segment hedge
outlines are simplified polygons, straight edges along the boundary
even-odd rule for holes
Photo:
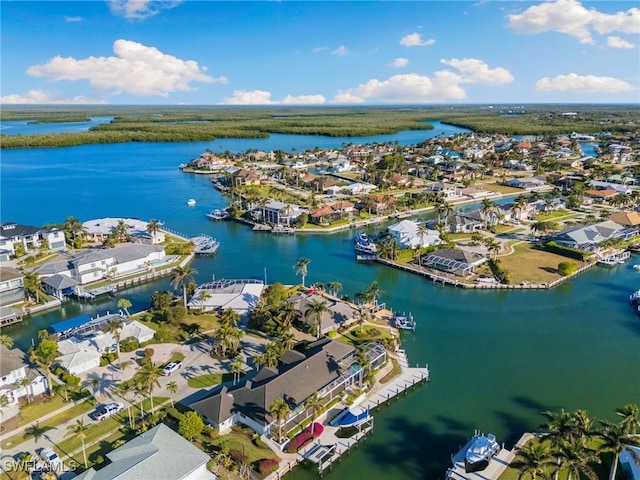
[[[573,258],[584,261],[592,254],[575,248],[567,247],[557,244],[555,241],[551,241],[546,243],[544,247],[547,251],[561,255],[566,257]]]

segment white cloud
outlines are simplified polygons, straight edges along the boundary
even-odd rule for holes
[[[307,95],[297,96],[287,95],[282,101],[276,101],[271,99],[271,92],[262,90],[244,91],[246,90],[234,90],[232,97],[225,98],[222,103],[229,105],[263,105],[286,104],[292,105],[315,104],[323,104],[326,100],[324,96],[320,95]]]
[[[72,16],[74,17],[68,16],[64,16],[65,23],[66,22],[70,22],[68,23],[75,22],[82,22],[83,20],[83,18],[79,16]]]
[[[631,84],[621,80],[611,77],[602,77],[591,75],[581,76],[574,73],[566,75],[559,75],[553,78],[545,77],[536,82],[535,91],[542,93],[548,93],[553,91],[579,93],[617,93],[627,91],[631,91],[637,88]]]
[[[316,53],[328,50],[328,47],[317,47],[312,50],[313,53]]]
[[[457,69],[464,75],[461,82],[470,83],[480,83],[492,85],[499,85],[512,82],[514,78],[510,72],[506,69],[501,67],[490,69],[484,61],[470,58],[464,59],[458,59],[454,58],[449,60],[442,59],[441,63],[451,66]]]
[[[27,75],[48,78],[53,81],[68,80],[88,80],[92,87],[115,94],[126,93],[137,96],[158,96],[167,97],[169,93],[177,91],[191,91],[190,82],[215,83],[213,82],[227,83],[226,77],[215,78],[205,74],[206,67],[201,67],[194,61],[180,59],[174,56],[165,54],[153,47],[148,47],[139,43],[120,39],[115,41],[113,46],[116,56],[106,57],[89,57],[84,59],[56,56],[43,65],[36,65],[28,68]]]
[[[29,91],[24,95],[14,94],[0,97],[0,104],[103,104],[107,102],[104,99],[81,96],[77,96],[72,98],[63,98],[57,91],[46,91],[38,89],[34,89]]]
[[[390,66],[392,66],[396,68],[401,68],[406,66],[409,64],[409,60],[405,58],[400,57],[395,59],[394,59]]]
[[[176,7],[183,3],[184,0],[106,0],[111,10],[114,14],[122,16],[130,20],[144,20],[149,17],[157,15],[160,11]]]
[[[640,33],[640,8],[631,8],[625,12],[618,12],[612,15],[600,12],[593,8],[587,10],[578,0],[557,0],[553,2],[547,2],[530,7],[520,14],[508,15],[509,27],[517,33],[533,34],[551,31],[555,31],[575,37],[582,43],[587,44],[595,43],[591,35],[590,26],[599,34],[604,34],[619,31],[626,33]]]
[[[347,48],[343,45],[342,45],[338,47],[338,48],[331,52],[332,55],[343,56],[348,54],[348,52]]]
[[[613,48],[628,49],[632,49],[636,47],[634,44],[619,37],[615,36],[611,36],[607,38],[607,46]]]
[[[458,86],[461,78],[454,73],[449,71],[438,71],[433,78],[419,75],[415,73],[395,75],[385,80],[372,79],[354,88],[340,91],[334,98],[333,103],[361,103],[370,98],[374,98],[384,102],[397,103],[443,102],[453,100],[461,100],[466,98],[466,92]]]
[[[434,44],[436,40],[432,39],[426,40],[422,40],[422,37],[420,33],[413,33],[403,37],[400,41],[400,44],[407,47],[422,46],[430,46]]]

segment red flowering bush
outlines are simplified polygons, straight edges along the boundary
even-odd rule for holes
[[[301,432],[288,442],[285,448],[285,452],[290,453],[294,453],[322,434],[324,428],[321,424],[317,423],[313,423],[312,425]]]
[[[267,475],[276,471],[279,467],[279,463],[277,459],[264,459],[258,462],[258,470],[261,475]]]

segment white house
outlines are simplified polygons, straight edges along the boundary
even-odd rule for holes
[[[419,222],[410,220],[403,220],[387,228],[389,232],[395,238],[397,243],[403,248],[426,247],[440,243],[440,235],[438,231],[426,228],[422,235],[419,231]]]
[[[14,222],[5,222],[0,225],[0,251],[6,251],[10,255],[15,254],[15,246],[18,244],[22,246],[25,250],[36,248],[40,246],[40,233],[41,229],[36,227],[21,225]]]
[[[149,223],[138,219],[130,218],[117,218],[107,217],[105,218],[95,219],[86,221],[82,224],[86,237],[90,240],[96,242],[103,242],[120,222],[124,222],[127,232],[133,243],[154,244],[164,243],[165,235],[161,230],[152,235],[147,230]]]
[[[53,227],[48,229],[43,230],[40,232],[41,238],[47,242],[50,250],[64,250],[66,247],[65,235],[63,230],[56,227]]]
[[[7,400],[10,405],[18,403],[19,398],[29,395],[33,396],[41,394],[45,392],[47,388],[46,378],[36,369],[31,367],[28,362],[25,353],[16,348],[10,349],[4,345],[0,345],[0,357],[2,361],[0,363],[0,396],[6,396]]]
[[[23,278],[23,274],[15,268],[7,267],[0,267],[0,305],[9,305],[23,301],[25,296]]]

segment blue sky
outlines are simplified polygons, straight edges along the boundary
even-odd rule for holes
[[[341,105],[508,103],[640,103],[640,9],[637,1],[589,1],[567,0],[537,1],[395,1],[377,2],[265,1],[261,2],[180,0],[13,1],[1,0],[1,75],[0,104],[50,104]]]

